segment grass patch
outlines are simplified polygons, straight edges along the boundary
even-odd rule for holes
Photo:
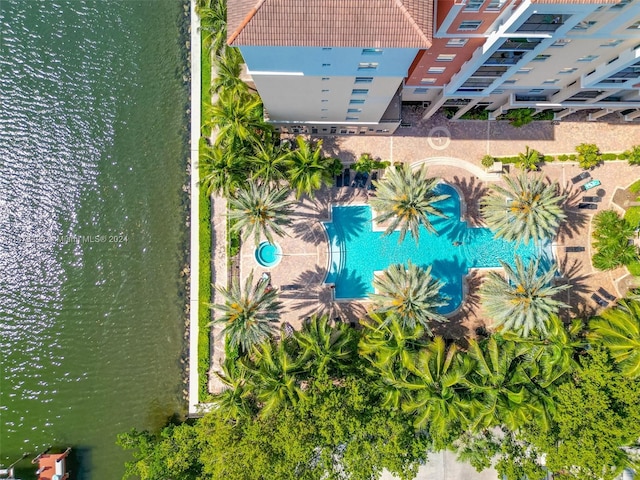
[[[630,273],[635,276],[640,276],[640,261],[634,261],[627,265],[627,268]]]
[[[210,309],[207,304],[211,301],[212,290],[211,279],[211,201],[205,191],[200,190],[199,197],[199,289],[198,316],[199,331],[198,340],[198,368],[199,390],[199,401],[205,401],[209,398],[208,385],[208,373],[210,366],[210,326],[211,318]],[[201,125],[206,106],[211,104],[210,86],[211,82],[211,62],[209,52],[202,44],[201,37]],[[204,139],[200,140],[200,150],[202,150]]]
[[[624,216],[625,220],[632,226],[637,227],[640,223],[640,206],[632,206],[627,209]]]
[[[628,190],[633,193],[640,193],[640,179],[636,181],[628,187]],[[634,207],[633,207],[631,208],[636,208]]]

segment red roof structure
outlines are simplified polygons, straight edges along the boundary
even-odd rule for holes
[[[433,27],[433,0],[227,0],[227,18],[228,44],[234,46],[289,46],[334,47],[404,48],[416,48],[425,49],[431,46]]]

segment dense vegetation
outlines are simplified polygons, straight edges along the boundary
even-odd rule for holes
[[[316,479],[325,478],[374,479],[385,468],[404,479],[412,479],[418,465],[427,459],[428,452],[448,448],[480,469],[492,464],[509,479],[542,478],[544,471],[540,459],[544,454],[547,468],[560,478],[609,479],[638,459],[624,447],[636,445],[640,434],[640,389],[638,361],[640,304],[630,301],[592,320],[591,331],[587,336],[579,320],[567,327],[555,316],[547,317],[544,334],[534,329],[529,337],[497,333],[485,340],[471,340],[466,350],[439,337],[428,339],[420,325],[410,329],[386,314],[374,314],[362,321],[362,330],[340,323],[333,325],[324,318],[311,318],[300,331],[278,340],[267,338],[237,359],[227,362],[222,377],[228,389],[215,397],[213,410],[194,422],[168,426],[157,434],[133,431],[119,436],[119,444],[133,451],[135,460],[128,463],[126,477],[139,476],[142,480],[163,478],[198,479]],[[610,332],[608,324],[624,322],[630,331]]]

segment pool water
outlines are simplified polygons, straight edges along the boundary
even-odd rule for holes
[[[438,312],[444,314],[454,312],[463,302],[462,278],[472,268],[500,268],[500,259],[513,265],[515,253],[527,263],[529,259],[544,256],[547,262],[550,258],[549,244],[537,245],[533,243],[516,245],[512,242],[494,238],[493,233],[487,228],[469,227],[466,222],[460,220],[460,199],[456,190],[450,186],[442,183],[437,186],[437,194],[449,194],[449,198],[435,204],[448,218],[429,217],[438,235],[432,234],[421,226],[418,244],[408,232],[402,243],[398,243],[399,231],[384,236],[382,231],[372,231],[372,210],[368,205],[332,206],[332,221],[324,223],[329,241],[329,268],[325,282],[335,285],[335,299],[363,299],[373,292],[374,272],[384,270],[390,265],[400,263],[406,265],[408,261],[423,267],[432,266],[432,276],[444,282],[441,293],[449,299],[448,305],[439,308]]]
[[[282,251],[280,247],[276,244],[272,244],[266,241],[259,244],[258,248],[256,249],[255,256],[256,260],[261,266],[266,267],[272,267],[276,265],[280,262],[282,255]]]

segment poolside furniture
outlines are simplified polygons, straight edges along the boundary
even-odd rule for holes
[[[299,290],[303,288],[302,285],[296,284],[289,284],[287,285],[283,285],[280,287],[281,291],[290,291]]]
[[[350,168],[345,168],[344,172],[343,173],[343,186],[347,187],[348,185],[349,187],[350,180],[350,176],[351,176],[350,172]]]
[[[567,246],[564,250],[568,253],[575,253],[582,252],[586,251],[586,248],[581,246]]]
[[[364,188],[368,180],[369,176],[369,174],[365,172],[361,175],[360,180],[357,185],[357,187],[362,188]]]
[[[572,184],[576,184],[588,178],[590,178],[590,173],[587,171],[586,171],[576,176],[571,179]]]
[[[595,179],[592,180],[581,186],[581,189],[583,192],[601,185],[601,183],[599,180]]]
[[[579,209],[585,209],[594,210],[598,208],[598,205],[595,203],[579,203],[578,206]]]
[[[375,184],[374,186],[373,182],[378,180],[378,172],[373,172],[371,176],[371,181],[368,186],[367,189],[373,191],[377,190],[376,189]]]
[[[591,296],[591,299],[595,301],[599,306],[603,307],[607,307],[609,304],[607,301],[603,300],[600,296],[595,293],[594,292]]]
[[[335,180],[335,187],[339,187],[338,188],[343,186],[343,174],[342,172],[338,175],[336,175]]]
[[[602,287],[601,286],[598,290],[598,293],[607,300],[611,302],[615,302],[616,301],[616,297],[608,292]]]
[[[596,203],[598,203],[602,201],[602,198],[597,196],[583,196],[582,199],[583,202]]]

